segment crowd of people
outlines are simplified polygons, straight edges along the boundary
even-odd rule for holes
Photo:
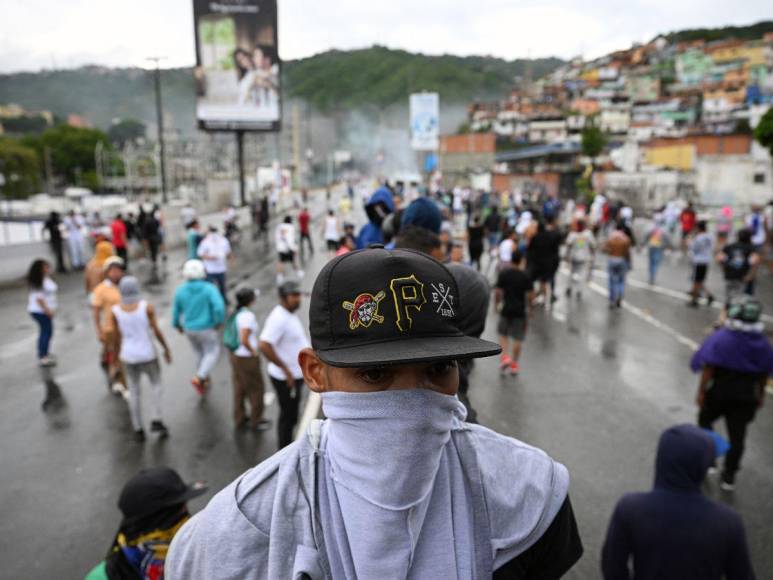
[[[604,578],[754,578],[742,523],[735,511],[702,495],[699,486],[708,472],[718,471],[722,490],[734,490],[748,427],[763,401],[768,378],[773,372],[773,349],[763,331],[761,302],[754,298],[756,276],[770,262],[773,225],[770,208],[757,207],[737,220],[730,208],[721,208],[712,232],[707,215],[673,202],[638,220],[632,208],[598,193],[590,203],[560,200],[544,193],[484,193],[462,188],[410,196],[385,183],[363,202],[365,223],[358,229],[349,217],[354,196],[352,185],[336,211],[328,195],[324,213],[315,220],[305,199],[279,219],[274,230],[277,303],[263,322],[255,315],[256,290],[240,285],[229,297],[226,275],[234,252],[227,236],[210,226],[203,235],[195,212],[184,212],[186,258],[172,304],[172,328],[187,336],[196,360],[190,383],[203,399],[212,387],[212,371],[225,347],[232,372],[234,427],[263,432],[271,427],[263,402],[268,382],[278,400],[277,440],[280,451],[240,477],[190,520],[184,503],[200,491],[170,470],[146,470],[128,483],[119,503],[125,518],[106,559],[88,578],[124,578],[122,568],[149,577],[190,578],[245,577],[358,577],[559,578],[578,561],[584,549],[569,497],[568,469],[539,450],[480,426],[468,395],[475,358],[498,356],[502,374],[527,373],[520,356],[536,310],[554,308],[563,263],[566,301],[583,301],[594,278],[606,275],[608,308],[615,312],[625,305],[626,279],[638,250],[647,252],[647,280],[654,286],[665,258],[690,271],[689,306],[716,300],[706,283],[710,268],[721,267],[725,284],[720,317],[690,363],[699,376],[697,425],[681,425],[665,430],[658,446],[654,490],[623,497],[613,513],[600,561]],[[140,382],[145,375],[150,383],[151,432],[166,439],[157,342],[168,365],[173,358],[153,306],[143,297],[139,281],[127,273],[130,242],[146,229],[118,215],[110,230],[95,234],[94,257],[88,262],[70,248],[71,267],[83,267],[109,389],[126,397],[135,440],[145,441]],[[37,259],[29,269],[29,312],[39,326],[38,355],[41,366],[56,365],[50,346],[58,294],[49,262]],[[310,295],[308,329],[298,315],[305,272],[317,239],[329,253]],[[295,432],[306,390],[320,393],[325,420],[312,421],[307,434]],[[268,204],[260,201],[251,209],[256,238],[268,234]],[[481,340],[490,308],[496,312],[498,343]],[[143,503],[142,488],[152,484],[168,493],[168,500]],[[726,421],[729,443],[710,430],[720,417]],[[53,232],[50,237],[57,263],[62,262],[62,239],[57,253]],[[158,221],[156,253],[163,240],[162,220]],[[45,227],[60,231],[57,215]]]

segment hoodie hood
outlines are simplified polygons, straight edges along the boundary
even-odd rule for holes
[[[707,338],[693,356],[691,362],[691,368],[694,372],[698,372],[705,366],[715,366],[742,373],[757,374],[773,374],[773,348],[765,335],[760,332],[749,332],[728,328],[721,328]]]
[[[370,222],[380,226],[386,216],[394,211],[395,209],[391,191],[385,187],[382,186],[374,192],[365,207],[366,213]]]
[[[699,492],[701,484],[715,456],[714,441],[708,433],[694,425],[685,424],[669,428],[661,435],[659,443],[656,462],[655,489],[670,491],[687,492]]]
[[[402,227],[412,225],[424,228],[431,231],[436,234],[440,234],[442,216],[437,204],[428,198],[424,197],[420,197],[411,202],[402,214],[401,223]]]

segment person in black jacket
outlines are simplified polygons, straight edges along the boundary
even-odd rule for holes
[[[661,436],[657,453],[655,483],[652,491],[626,494],[618,503],[611,518],[602,554],[601,568],[605,580],[718,580],[752,580],[754,576],[749,556],[744,527],[741,518],[733,509],[707,498],[701,493],[700,486],[716,454],[715,441],[709,432],[692,425],[680,425],[667,429]]]

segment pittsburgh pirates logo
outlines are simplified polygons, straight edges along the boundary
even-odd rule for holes
[[[361,326],[366,328],[370,326],[374,321],[380,324],[384,322],[384,317],[378,314],[379,302],[384,299],[386,295],[384,291],[380,291],[375,296],[368,293],[359,294],[352,303],[345,301],[342,305],[345,310],[349,311],[349,326],[350,330],[354,330]]]
[[[424,284],[417,279],[415,275],[392,279],[390,283],[390,289],[393,296],[396,314],[397,318],[396,323],[400,331],[404,332],[408,330],[412,327],[413,320],[410,314],[409,307],[420,312],[422,306],[427,302],[424,292]]]

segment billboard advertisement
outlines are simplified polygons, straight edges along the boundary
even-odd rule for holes
[[[196,112],[199,128],[210,130],[278,131],[281,115],[280,66],[277,47],[277,0],[193,0],[196,47],[196,65],[194,72],[196,91]]]
[[[439,144],[439,93],[417,93],[410,95],[410,115],[411,145],[414,150],[421,151],[437,151]]]

